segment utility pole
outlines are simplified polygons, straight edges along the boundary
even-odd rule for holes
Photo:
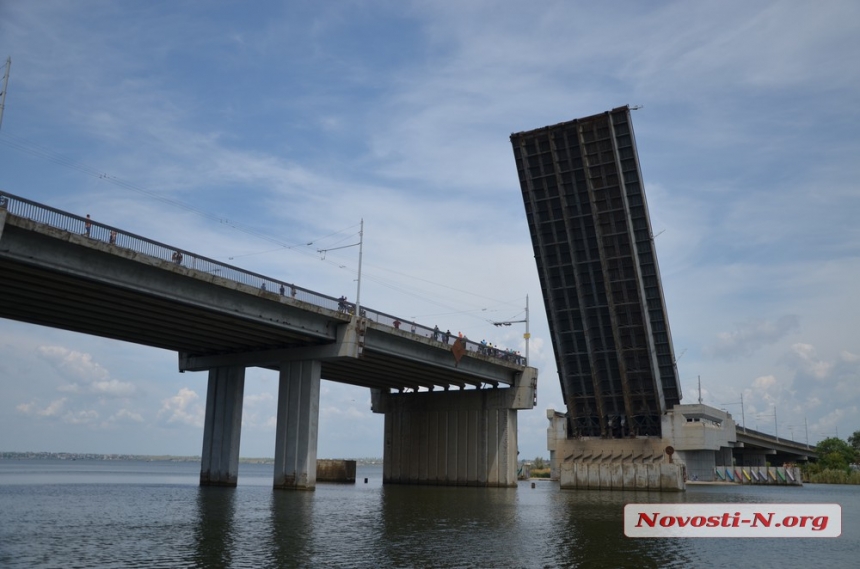
[[[698,379],[698,404],[700,405],[703,403],[701,391],[701,379],[699,374]]]
[[[5,107],[5,103],[6,95],[8,88],[8,83],[11,65],[11,57],[7,57],[3,79],[3,84],[2,91],[0,91],[0,128],[2,128],[2,121]]]
[[[361,276],[362,263],[363,245],[363,217],[360,224],[359,239],[359,243],[336,247],[329,249],[318,249],[317,252],[321,255],[321,259],[325,259],[326,254],[331,251],[359,246],[358,270],[356,299],[354,313],[356,317],[360,317],[360,298]],[[347,305],[347,312],[348,310],[348,303]]]
[[[528,367],[529,355],[529,342],[530,338],[529,325],[529,299],[527,293],[526,297],[525,318],[525,332],[524,336],[525,342],[525,363]]]
[[[358,271],[356,301],[355,306],[355,314],[356,318],[360,318],[361,313],[360,310],[360,299],[361,277],[363,247],[363,218],[361,219],[359,236],[360,238],[359,247]]]
[[[775,403],[774,405],[774,412],[775,432],[775,437],[777,441],[779,441],[778,432],[777,415],[777,411]]]
[[[525,332],[523,336],[525,340],[525,365],[528,366],[529,352],[529,341],[530,337],[529,328],[529,308],[528,295],[526,296],[525,319],[523,320],[515,320],[509,321],[491,322],[495,326],[509,326],[515,323],[525,323]]]

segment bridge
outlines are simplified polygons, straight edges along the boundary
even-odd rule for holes
[[[510,136],[566,408],[566,414],[548,413],[551,460],[563,487],[622,488],[677,490],[684,489],[684,468],[713,477],[715,464],[732,464],[734,448],[748,448],[746,456],[762,462],[765,451],[808,457],[808,451],[750,433],[735,438],[734,423],[726,413],[701,405],[683,405],[665,301],[629,107],[624,107]]]
[[[209,371],[200,484],[236,486],[245,368],[255,366],[279,371],[274,488],[313,489],[316,481],[316,455],[320,378],[372,389],[373,412],[385,413],[384,483],[508,486],[516,485],[516,410],[534,407],[537,373],[517,356],[493,350],[464,338],[448,337],[416,322],[403,330],[399,317],[360,306],[358,313],[342,300],[211,259],[5,192],[0,198],[0,317],[159,348],[177,352],[179,371]]]
[[[750,462],[754,462],[755,458],[751,461],[747,457],[751,456],[762,455],[767,457],[767,461],[773,464],[781,464],[812,460],[817,460],[818,456],[815,446],[779,437],[744,427],[736,427],[736,434],[738,446],[735,451],[737,465],[745,466]],[[748,464],[753,467],[759,464]]]

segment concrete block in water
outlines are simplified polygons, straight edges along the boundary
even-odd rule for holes
[[[355,483],[356,477],[356,460],[327,459],[317,459],[317,473],[316,478],[317,482],[326,482]]]

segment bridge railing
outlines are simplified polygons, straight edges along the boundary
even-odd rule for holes
[[[18,196],[4,192],[0,196],[0,209],[5,209],[11,214],[64,231],[86,236],[91,239],[105,242],[156,258],[210,274],[263,291],[292,298],[328,309],[354,314],[354,304],[289,283],[237,267],[110,226],[86,217],[76,215]],[[362,315],[373,321],[452,345],[458,338],[457,334],[446,337],[444,332],[391,315],[361,306]],[[526,363],[521,356],[508,350],[494,348],[463,338],[463,344],[467,352],[480,353],[522,365]]]
[[[58,229],[86,236],[91,239],[105,242],[146,255],[259,289],[279,294],[283,285],[283,294],[315,305],[334,310],[338,308],[338,299],[285,282],[243,269],[101,223],[94,220],[76,215],[17,196],[4,192],[0,198],[0,207],[5,208],[11,214]]]

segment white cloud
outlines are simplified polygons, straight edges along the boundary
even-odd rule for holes
[[[93,424],[98,421],[99,415],[95,410],[85,410],[87,411],[68,412],[62,416],[62,421],[72,425],[79,425],[83,424],[86,425]]]
[[[841,358],[843,362],[851,364],[860,363],[860,355],[854,354],[846,350],[842,350],[840,354],[840,358]]]
[[[88,393],[112,397],[128,397],[135,394],[136,388],[133,383],[111,379],[108,370],[93,360],[92,355],[72,350],[59,346],[40,346],[37,351],[40,356],[56,368],[63,376],[81,381],[84,385],[74,382],[62,385],[56,388],[60,391],[75,394]]]
[[[770,393],[779,387],[779,384],[776,377],[772,375],[762,376],[752,381],[752,390],[762,396],[768,397]]]
[[[265,392],[257,394],[243,397],[243,399],[245,408],[250,408],[256,407],[261,405],[270,406],[274,401],[274,394]]]
[[[242,425],[243,431],[247,429],[254,429],[259,432],[274,433],[274,429],[276,425],[276,404],[274,400],[274,395],[268,393],[264,393],[256,396],[246,397],[243,404]]]
[[[26,415],[33,415],[43,417],[56,417],[60,415],[66,402],[66,397],[53,401],[43,408],[39,408],[36,402],[26,403],[19,404],[16,408],[18,411]]]
[[[93,393],[118,397],[127,397],[135,393],[136,389],[134,385],[128,382],[121,382],[115,379],[104,381],[96,381],[90,384],[90,388]]]
[[[179,390],[175,395],[162,401],[162,406],[157,415],[159,419],[163,418],[166,423],[171,424],[178,423],[202,428],[205,416],[205,408],[200,402],[200,397],[191,389],[184,387]]]
[[[142,423],[144,420],[141,414],[124,408],[116,412],[109,418],[109,422],[123,422]]]
[[[82,353],[59,346],[42,346],[38,348],[38,354],[44,359],[69,376],[89,382],[100,380],[105,380],[109,377],[109,373],[100,365],[93,361],[91,354]]]
[[[812,345],[800,343],[796,343],[791,346],[790,358],[804,376],[820,381],[828,379],[834,367],[834,363],[823,361],[819,358],[815,349]]]
[[[714,357],[729,359],[751,355],[761,347],[775,343],[799,326],[799,318],[794,315],[785,315],[775,321],[767,320],[751,320],[737,325],[737,329],[732,332],[722,332],[718,334],[717,341],[706,349],[706,353],[710,353]]]

